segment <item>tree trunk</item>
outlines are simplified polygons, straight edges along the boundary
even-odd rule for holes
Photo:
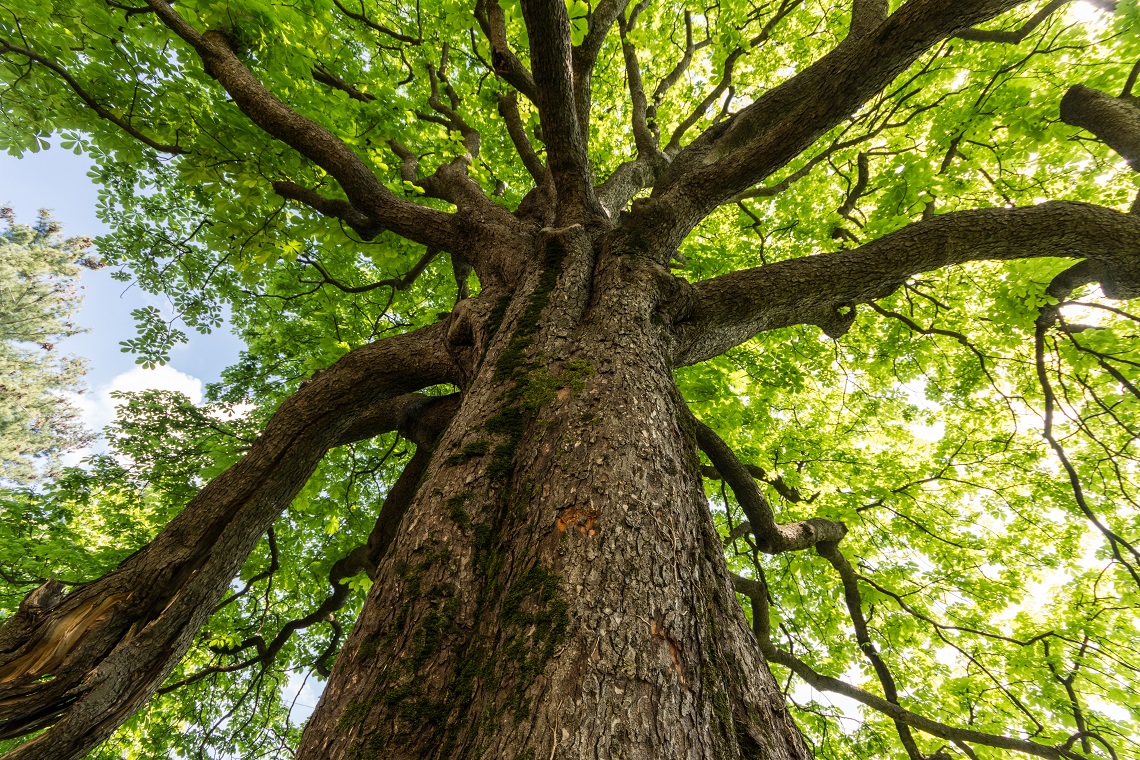
[[[461,407],[442,439],[393,548],[378,567],[376,581],[301,742],[298,758],[805,758],[809,756],[734,596],[702,486],[693,425],[672,378],[670,338],[657,311],[669,279],[664,269],[637,256],[596,256],[589,235],[578,226],[544,231],[526,287],[502,296],[486,291],[452,333],[453,350],[469,357],[471,370]]]

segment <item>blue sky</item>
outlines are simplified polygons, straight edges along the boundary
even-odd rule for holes
[[[200,402],[204,383],[216,381],[225,367],[236,361],[243,344],[224,327],[206,336],[186,329],[189,342],[172,350],[170,365],[149,371],[134,364],[134,355],[121,353],[119,342],[136,336],[131,310],[147,305],[164,306],[163,300],[111,279],[109,269],[82,272],[85,301],[75,320],[89,331],[61,342],[60,349],[89,359],[88,390],[77,402],[88,426],[98,430],[113,419],[114,405],[110,392],[160,388],[183,391],[195,402]],[[55,218],[63,224],[63,234],[96,236],[110,231],[95,215],[97,189],[86,175],[91,162],[58,147],[19,158],[0,153],[0,204],[12,203],[20,222],[31,223],[40,208],[51,208]],[[285,702],[297,701],[291,714],[294,724],[308,719],[325,683],[294,671],[285,690]],[[86,452],[77,452],[64,459],[69,464],[77,463]]]
[[[88,424],[97,429],[110,421],[114,409],[109,395],[112,390],[140,390],[151,386],[183,391],[195,401],[200,401],[203,384],[218,380],[221,371],[236,360],[242,345],[225,327],[207,336],[188,329],[189,343],[173,349],[169,366],[149,372],[136,365],[132,354],[121,353],[119,342],[136,337],[131,311],[146,305],[165,306],[164,299],[144,293],[138,288],[111,279],[111,270],[83,271],[84,303],[75,320],[89,331],[60,343],[61,350],[88,358],[87,392],[79,404]],[[86,175],[91,163],[86,158],[57,147],[19,158],[0,153],[0,204],[12,204],[20,222],[31,223],[40,208],[52,209],[54,217],[63,224],[63,234],[96,236],[110,231],[95,215],[97,188]]]

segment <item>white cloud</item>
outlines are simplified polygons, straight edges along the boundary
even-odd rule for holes
[[[71,395],[70,400],[78,409],[84,423],[92,430],[99,433],[116,418],[116,406],[119,402],[110,395],[115,392],[135,392],[151,389],[175,391],[183,393],[196,405],[202,402],[204,382],[200,379],[165,365],[148,370],[138,366],[116,376],[109,382],[84,395]],[[83,458],[104,448],[100,440],[93,447],[70,453],[63,458],[66,465],[77,465]]]

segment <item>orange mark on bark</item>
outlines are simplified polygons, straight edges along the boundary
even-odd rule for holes
[[[679,644],[664,630],[663,625],[655,619],[650,621],[650,631],[652,635],[665,641],[669,648],[671,658],[681,684],[686,686],[687,682],[684,676],[683,669],[681,662],[681,649]]]
[[[584,536],[593,536],[599,531],[595,526],[601,515],[599,511],[592,509],[585,509],[571,506],[562,510],[557,518],[556,525],[558,531],[563,533],[571,527]]]

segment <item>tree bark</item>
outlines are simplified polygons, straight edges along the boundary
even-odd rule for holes
[[[1088,130],[1122,156],[1134,170],[1140,171],[1140,110],[1136,98],[1127,96],[1115,97],[1096,89],[1082,85],[1075,85],[1069,89],[1061,102],[1060,113],[1062,120],[1069,124]]]
[[[491,336],[453,423],[446,431],[391,553],[379,565],[375,583],[302,740],[298,758],[580,758],[805,758],[809,756],[735,598],[702,487],[693,422],[672,380],[668,327],[655,313],[668,293],[668,276],[659,266],[631,257],[594,259],[594,246],[579,226],[543,233],[532,259],[541,262],[513,295],[500,299],[482,334]]]
[[[19,613],[0,626],[0,738],[19,736],[51,724],[52,729],[4,755],[5,760],[56,760],[80,756],[104,739],[151,696],[181,658],[262,535],[295,496],[329,448],[400,427],[406,415],[420,405],[424,398],[406,391],[455,379],[451,358],[439,348],[448,326],[441,324],[356,349],[310,381],[281,405],[249,452],[239,462],[209,483],[157,537],[110,573],[62,597],[56,584],[47,584],[28,596]]]

